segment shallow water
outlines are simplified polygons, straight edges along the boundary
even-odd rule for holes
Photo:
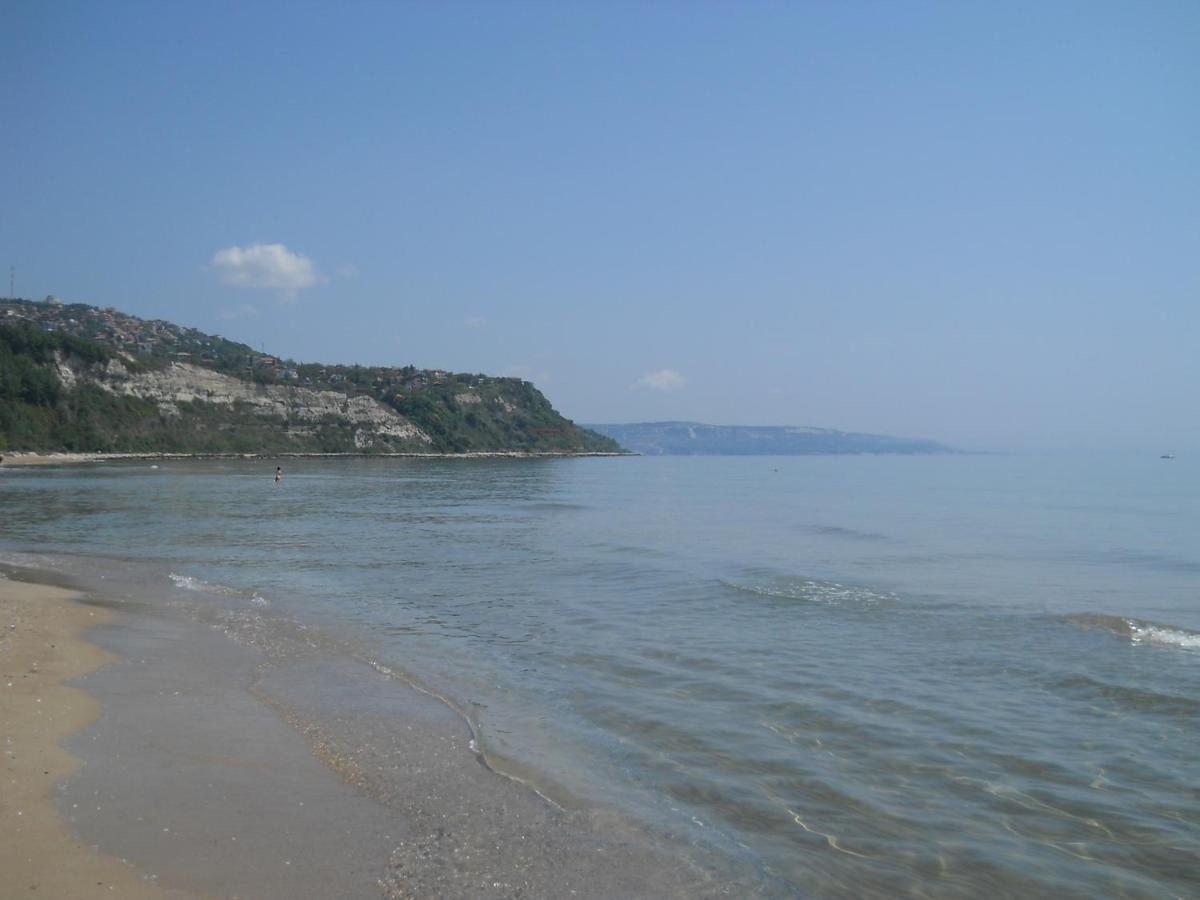
[[[602,802],[738,861],[764,883],[802,894],[871,896],[1062,895],[1187,896],[1200,881],[1200,473],[1186,460],[1099,455],[1092,457],[882,457],[288,461],[282,485],[272,483],[273,462],[166,462],[0,472],[0,541],[9,553],[82,554],[98,559],[88,568],[154,588],[145,596],[219,611],[235,632],[267,645],[300,621],[348,656],[416,678],[468,715],[487,759],[563,802]]]

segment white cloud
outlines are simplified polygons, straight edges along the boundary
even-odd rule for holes
[[[476,315],[477,316],[471,316],[464,320],[465,325],[470,328],[479,329],[484,328],[487,324],[487,320],[485,317]]]
[[[632,390],[646,389],[664,392],[671,392],[683,389],[686,385],[686,379],[677,371],[670,369],[663,369],[656,372],[649,373],[630,386]]]
[[[279,291],[280,301],[289,302],[295,299],[296,292],[325,280],[316,270],[312,260],[298,253],[294,253],[282,244],[254,244],[244,247],[235,246],[218,250],[211,259],[211,266],[219,272],[225,283],[241,287],[263,288]]]

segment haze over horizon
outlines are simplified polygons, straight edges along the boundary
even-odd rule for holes
[[[716,424],[800,425],[918,437],[976,449],[1037,449],[1080,445],[1172,451],[1200,448],[1200,424],[1191,413],[1200,376],[1200,115],[1200,6],[1194,3],[592,4],[48,4],[15,0],[0,10],[1,112],[11,132],[0,153],[0,266],[15,267],[16,296],[88,303],[190,325],[300,360],[424,366],[522,376],[535,382],[563,414],[579,422],[697,421]]]

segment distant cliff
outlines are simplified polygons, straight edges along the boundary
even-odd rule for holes
[[[804,427],[776,426],[721,426],[687,422],[657,422],[629,424],[590,424],[585,427],[611,438],[628,450],[648,455],[791,455],[814,454],[921,454],[958,452],[934,441]]]
[[[163,321],[144,320],[109,309],[46,302],[0,301],[0,450],[103,452],[402,452],[435,453],[492,452],[616,452],[617,443],[564,419],[532,384],[517,379],[402,367],[303,364],[255,352],[249,346]]]

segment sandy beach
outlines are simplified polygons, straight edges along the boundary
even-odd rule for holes
[[[75,837],[53,800],[59,784],[76,770],[80,761],[59,746],[61,739],[94,721],[99,714],[99,702],[83,690],[64,683],[114,660],[114,656],[80,637],[81,631],[103,620],[104,613],[75,603],[70,592],[50,586],[21,583],[0,576],[0,736],[3,758],[3,788],[0,792],[0,872],[4,872],[0,893],[6,897],[75,897],[114,896],[132,898],[187,897],[187,893],[160,890],[126,861],[105,855]]]
[[[415,688],[318,653],[268,662],[263,648],[232,639],[221,628],[147,604],[24,581],[65,578],[64,573],[12,568],[0,582],[0,720],[3,724],[4,789],[0,794],[0,897],[79,897],[408,898],[431,897],[700,897],[726,894],[728,886],[603,809],[562,807],[479,763],[468,724],[441,701]]]
[[[359,453],[333,452],[221,453],[125,452],[56,452],[6,451],[0,458],[0,466],[12,467],[81,465],[90,463],[150,460],[265,459],[541,459],[584,457],[621,457],[638,455],[627,451],[588,451],[584,452],[558,451],[476,451],[456,453]]]

